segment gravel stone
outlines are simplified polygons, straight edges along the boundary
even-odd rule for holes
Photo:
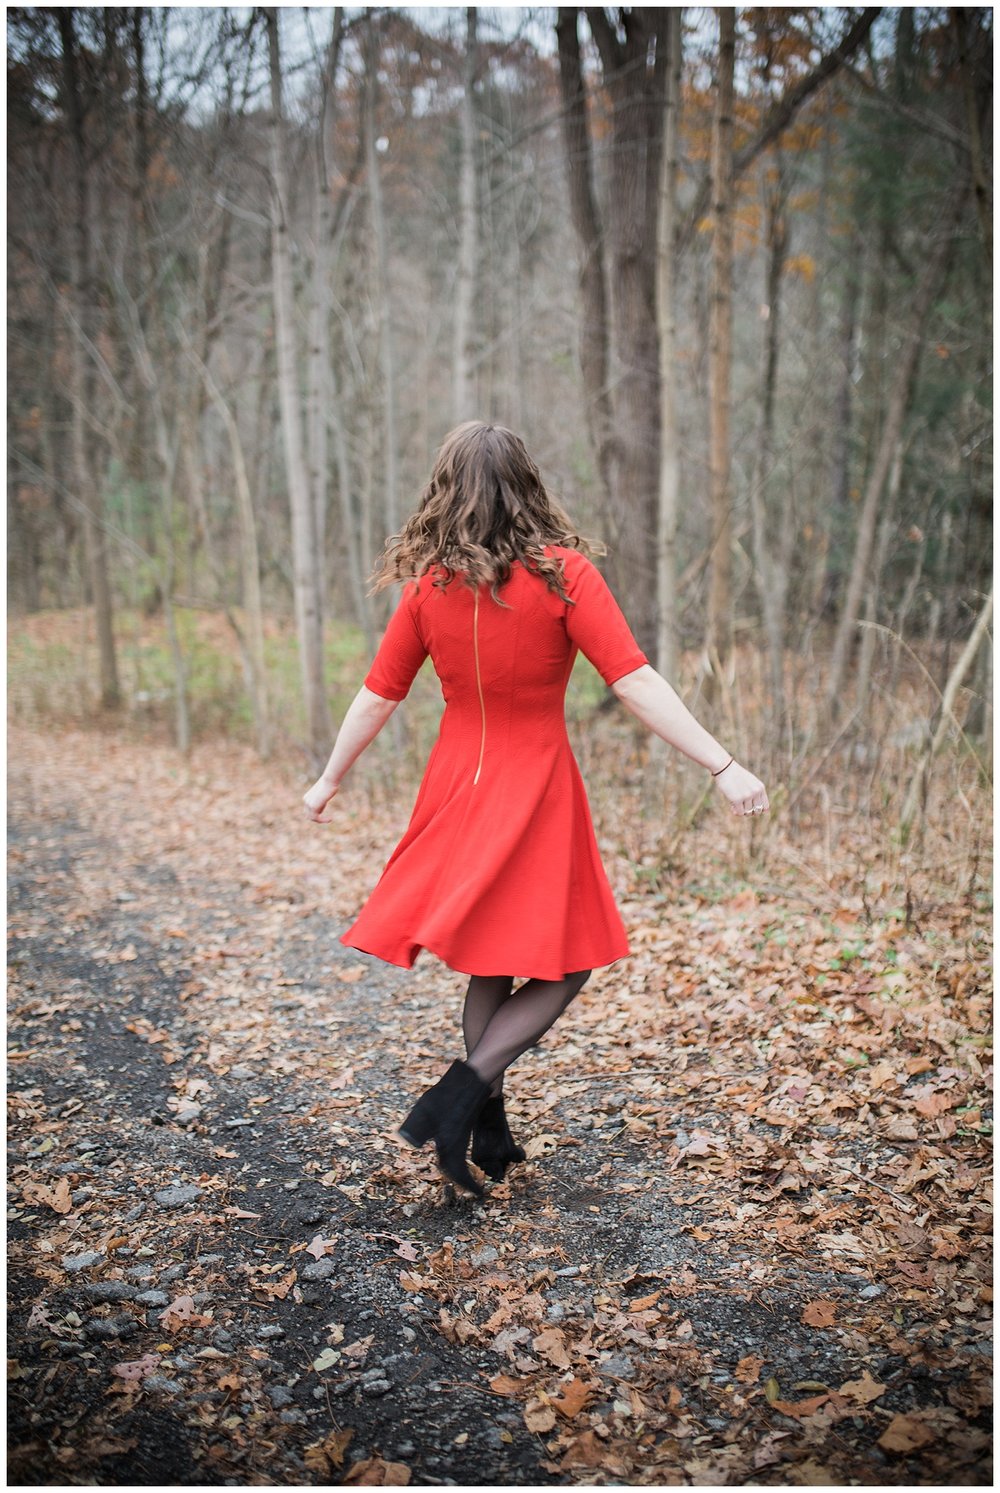
[[[170,1394],[176,1394],[182,1391],[183,1387],[180,1382],[169,1378],[163,1375],[154,1374],[146,1377],[143,1382],[144,1389],[158,1390]]]
[[[186,1275],[188,1267],[184,1262],[178,1262],[168,1267],[162,1271],[160,1276],[161,1282],[172,1282]]]
[[[878,1284],[868,1284],[858,1293],[862,1299],[876,1299],[884,1294],[885,1288]]]
[[[85,1324],[84,1330],[88,1337],[94,1338],[100,1341],[112,1341],[120,1338],[124,1339],[132,1336],[138,1331],[138,1324],[132,1317],[118,1317],[120,1318],[96,1319],[92,1320]]]
[[[63,1256],[61,1262],[65,1270],[70,1273],[77,1273],[93,1266],[103,1261],[104,1255],[98,1252],[90,1251],[78,1254]]]
[[[300,1278],[304,1280],[321,1280],[328,1279],[336,1273],[337,1266],[335,1260],[330,1256],[324,1256],[318,1260],[314,1260],[304,1267],[300,1273]]]
[[[282,1409],[294,1403],[294,1397],[291,1390],[287,1386],[277,1385],[267,1389],[267,1395],[275,1409]]]
[[[258,1328],[256,1336],[260,1339],[275,1339],[285,1337],[285,1331],[279,1324],[267,1324]]]
[[[148,1264],[142,1264],[129,1267],[125,1272],[126,1276],[131,1280],[142,1281],[151,1279],[154,1274],[154,1270],[152,1266]]]
[[[197,1200],[202,1194],[202,1189],[195,1184],[172,1185],[155,1193],[155,1200],[163,1208],[170,1208],[179,1207]]]
[[[362,1387],[365,1394],[372,1397],[379,1397],[389,1392],[392,1387],[388,1380],[379,1379],[363,1385]]]
[[[485,1246],[473,1252],[470,1256],[470,1261],[474,1266],[481,1267],[488,1265],[499,1259],[499,1253],[497,1249],[491,1246]]]
[[[121,1281],[103,1281],[85,1284],[81,1289],[83,1295],[91,1302],[105,1302],[135,1300],[138,1294],[138,1286]]]
[[[138,1303],[150,1307],[165,1307],[169,1305],[170,1299],[168,1293],[155,1289],[151,1289],[140,1294],[135,1298]]]

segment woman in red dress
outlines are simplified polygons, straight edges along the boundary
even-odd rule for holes
[[[405,587],[363,686],[347,712],[325,772],[304,797],[307,815],[318,823],[349,767],[387,722],[428,654],[440,681],[446,707],[409,822],[371,895],[341,942],[409,969],[423,948],[469,979],[462,1020],[466,1055],[417,1101],[399,1131],[413,1146],[434,1139],[440,1167],[450,1179],[481,1197],[483,1190],[465,1162],[470,1137],[473,1161],[495,1179],[525,1153],[513,1141],[504,1114],[502,1086],[504,1071],[553,1024],[595,969],[628,954],[627,938],[600,859],[583,782],[565,729],[564,694],[578,649],[586,655],[625,706],[650,729],[710,771],[735,814],[761,813],[769,806],[763,783],[734,760],[688,711],[670,685],[650,666],[602,576],[584,552],[590,549],[546,490],[521,440],[505,428],[470,420],[446,437],[416,512],[386,546],[376,572],[376,589],[402,579]]]

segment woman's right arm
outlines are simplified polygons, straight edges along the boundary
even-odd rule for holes
[[[303,798],[309,818],[318,823],[331,822],[321,817],[324,808],[339,790],[342,779],[355,761],[380,732],[400,702],[381,697],[362,685],[346,713],[324,772]]]
[[[625,707],[649,729],[666,742],[715,775],[714,780],[729,802],[734,813],[745,814],[769,807],[766,791],[761,781],[735,761],[710,732],[698,722],[669,683],[648,663],[612,682],[611,688]]]

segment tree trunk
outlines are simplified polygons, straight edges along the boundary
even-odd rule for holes
[[[954,243],[955,215],[950,213],[941,228],[937,243],[928,260],[919,284],[900,353],[895,363],[880,437],[864,494],[848,587],[834,640],[825,700],[826,709],[832,720],[837,715],[873,546],[878,508],[893,456],[899,444],[922,349],[924,326],[946,271]],[[953,201],[956,208],[965,195],[964,183]]]
[[[657,562],[657,670],[670,681],[677,679],[679,658],[677,578],[678,574],[677,532],[678,526],[679,458],[677,405],[675,248],[682,61],[681,8],[673,7],[667,13],[666,38],[669,76],[666,91],[660,183],[657,258],[657,316],[660,380],[660,448]]]
[[[85,511],[84,530],[88,573],[95,616],[99,658],[101,706],[116,709],[120,699],[101,487],[95,479],[88,430],[88,411],[92,409],[93,382],[88,344],[93,344],[95,335],[91,175],[85,138],[72,7],[57,10],[62,49],[64,104],[69,122],[75,166],[75,201],[71,237],[71,302],[70,369],[72,416],[72,461],[77,496]]]
[[[733,241],[733,111],[735,43],[735,10],[719,7],[719,64],[712,135],[712,272],[709,345],[710,383],[709,440],[711,535],[712,552],[710,575],[706,651],[706,696],[714,699],[727,669],[732,647],[732,597],[731,593],[732,533],[729,432],[731,368]]]
[[[616,453],[612,527],[618,538],[607,569],[642,649],[654,658],[657,644],[657,601],[656,564],[658,525],[660,432],[659,355],[656,318],[657,228],[667,52],[665,12],[659,8],[634,8],[621,13],[621,41],[602,8],[588,8],[587,17],[601,56],[603,77],[612,102],[612,167],[610,172],[608,214],[611,275],[612,342]]]
[[[603,233],[594,194],[592,156],[578,34],[578,8],[565,7],[558,10],[557,32],[564,148],[572,218],[579,243],[579,284],[582,307],[580,357],[586,403],[587,423],[608,516],[614,512],[614,418],[609,385],[609,329]]]
[[[297,378],[298,366],[294,319],[294,297],[289,232],[281,68],[277,9],[266,8],[269,55],[271,112],[270,143],[272,200],[271,205],[272,227],[271,243],[278,386],[291,517],[294,589],[307,731],[306,749],[312,769],[319,770],[328,751],[331,731],[323,669],[323,637],[314,508],[303,451],[302,414]]]
[[[950,724],[954,722],[954,705],[957,694],[985,638],[992,613],[993,601],[993,589],[992,585],[964,648],[950,673],[943,692],[937,728],[911,780],[901,815],[901,826],[906,837],[918,808],[925,801],[929,780],[929,770],[934,757],[942,746]],[[988,770],[980,763],[984,774]]]
[[[845,263],[845,277],[841,303],[841,315],[838,341],[839,353],[835,366],[836,388],[828,483],[831,510],[825,519],[812,592],[812,610],[815,615],[824,611],[832,598],[832,578],[830,574],[831,533],[846,528],[850,511],[850,442],[853,419],[853,378],[858,311],[861,290],[863,235],[854,229]]]
[[[788,232],[785,211],[787,188],[780,149],[776,150],[778,179],[766,199],[767,282],[765,290],[766,322],[758,448],[750,489],[754,573],[767,636],[771,679],[771,718],[775,733],[783,733],[785,725],[784,663],[787,601],[791,571],[791,551],[795,530],[791,505],[792,483],[784,482],[776,499],[777,512],[770,525],[767,518],[772,509],[767,490],[777,491],[771,480],[775,461],[774,444],[774,416],[780,341],[782,280],[788,245]]]
[[[379,355],[384,421],[383,448],[385,488],[383,510],[383,522],[387,534],[394,535],[400,529],[399,500],[398,452],[392,324],[389,295],[388,251],[380,169],[376,139],[376,102],[379,56],[378,42],[370,11],[366,25],[365,140],[372,236],[374,241],[375,303],[379,334]]]
[[[246,659],[257,749],[262,759],[269,757],[271,744],[271,726],[269,712],[256,518],[243,449],[236,418],[207,367],[202,363],[201,370],[206,386],[226,430],[232,462],[238,516],[243,605],[245,609],[247,634]]]
[[[463,92],[461,106],[461,157],[459,187],[459,237],[453,336],[453,422],[457,424],[476,415],[473,369],[474,346],[473,319],[475,277],[478,241],[477,223],[476,160],[477,142],[475,88],[477,69],[477,9],[469,6],[466,11],[466,46],[463,69]]]

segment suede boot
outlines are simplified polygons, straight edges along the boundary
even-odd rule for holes
[[[475,1120],[472,1133],[472,1160],[495,1181],[502,1181],[508,1164],[525,1159],[525,1150],[515,1143],[506,1118],[503,1093],[486,1099]]]
[[[441,1079],[421,1096],[399,1128],[399,1134],[411,1145],[418,1148],[433,1138],[441,1171],[453,1182],[481,1198],[485,1191],[469,1171],[466,1155],[474,1121],[485,1100],[489,1097],[490,1085],[482,1080],[470,1066],[461,1060],[455,1060]]]

